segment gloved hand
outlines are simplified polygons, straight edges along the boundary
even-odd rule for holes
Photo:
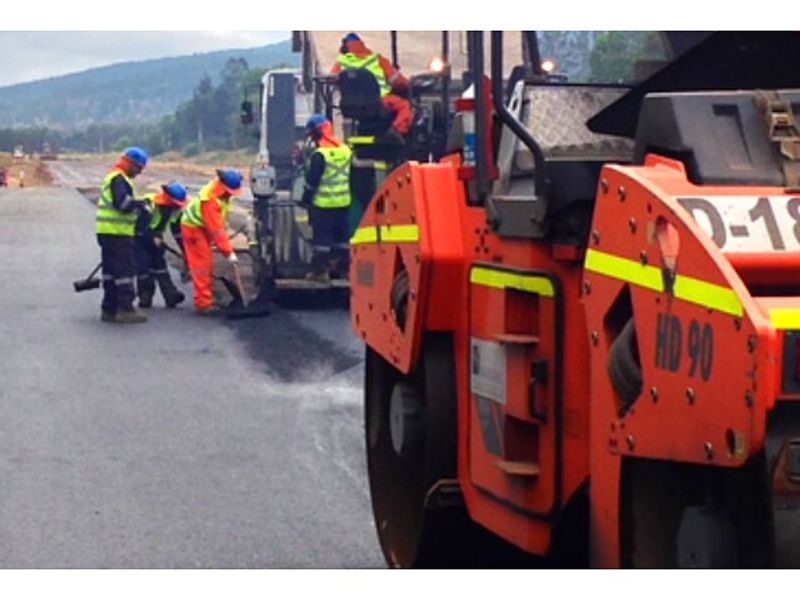
[[[152,213],[152,209],[149,203],[143,200],[135,200],[135,210],[138,210],[142,214],[148,214],[148,215]]]
[[[228,262],[232,264],[237,264],[238,262],[238,258],[235,252],[230,254],[227,258]]]

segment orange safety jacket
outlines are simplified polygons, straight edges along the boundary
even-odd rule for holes
[[[210,242],[214,243],[223,255],[227,257],[233,253],[233,249],[226,232],[225,225],[230,206],[230,201],[219,197],[225,191],[216,178],[202,188],[197,197],[191,199],[184,211],[181,222],[183,226],[204,229]]]

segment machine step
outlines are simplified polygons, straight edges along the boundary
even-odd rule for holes
[[[499,469],[512,476],[531,478],[538,478],[540,471],[539,463],[529,462],[514,461],[498,460],[495,464]]]
[[[538,345],[540,340],[539,336],[527,334],[499,333],[493,336],[495,340],[501,343],[507,344],[530,345]]]

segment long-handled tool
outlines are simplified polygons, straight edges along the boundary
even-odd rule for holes
[[[243,303],[243,298],[239,287],[229,279],[223,276],[213,275],[213,278],[220,281],[225,287],[227,291],[232,297],[235,302]],[[163,245],[166,251],[175,256],[185,263],[186,263],[185,257],[182,253],[166,244]]]
[[[239,291],[242,300],[242,304],[245,308],[248,305],[246,297],[244,293],[244,287],[243,287],[241,275],[238,263],[233,263],[232,265],[234,276],[234,280]]]
[[[232,265],[235,283],[239,290],[241,298],[241,305],[237,306],[235,302],[228,306],[224,312],[227,319],[239,319],[263,317],[270,313],[269,302],[261,300],[259,296],[252,301],[248,302],[245,295],[240,271],[238,263],[233,263]]]
[[[74,290],[79,293],[85,291],[99,288],[101,283],[100,278],[94,276],[102,267],[102,262],[96,266],[88,276],[84,279],[73,281]]]
[[[224,276],[214,275],[214,279],[221,281],[233,299],[231,303],[223,309],[223,313],[226,318],[233,319],[240,319],[261,317],[270,314],[269,302],[259,296],[250,303],[247,302],[238,265],[239,264],[233,264],[234,282]],[[164,244],[165,250],[186,262],[184,255],[168,245]]]

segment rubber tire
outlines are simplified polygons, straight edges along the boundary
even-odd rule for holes
[[[409,276],[407,271],[403,267],[395,276],[390,292],[390,306],[393,312],[394,319],[401,331],[405,330],[409,292]]]
[[[625,413],[633,404],[642,392],[642,370],[638,359],[633,349],[635,341],[635,328],[633,319],[630,319],[613,342],[609,350],[607,369],[610,380],[621,400],[621,413]]]

